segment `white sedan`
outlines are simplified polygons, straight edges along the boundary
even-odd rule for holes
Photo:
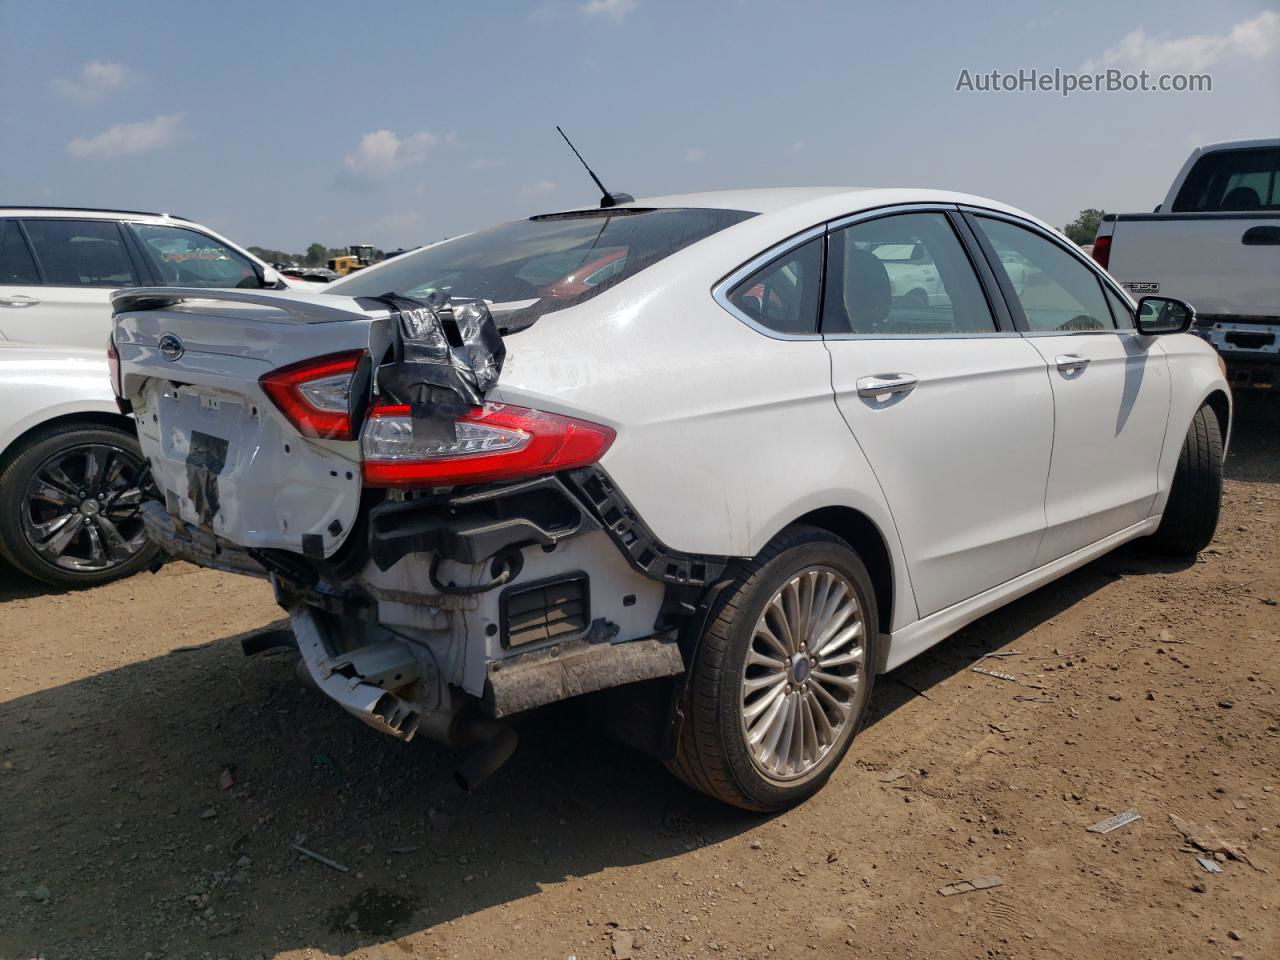
[[[664,197],[548,214],[479,231],[362,271],[315,296],[153,289],[115,296],[123,397],[132,405],[161,499],[143,511],[167,551],[214,566],[271,573],[313,683],[359,718],[403,740],[420,733],[451,743],[488,742],[460,775],[470,785],[493,770],[513,746],[502,718],[545,702],[597,691],[603,716],[696,788],[749,810],[779,809],[815,793],[838,765],[863,718],[874,679],[973,620],[1133,538],[1188,555],[1208,544],[1216,528],[1231,397],[1213,349],[1186,332],[1194,313],[1185,303],[1149,297],[1139,305],[1060,233],[1021,211],[979,197],[924,190],[780,189]],[[926,298],[894,295],[892,269],[875,251],[899,252],[931,285]],[[570,282],[604,255],[620,266],[597,285]]]
[[[131,418],[120,414],[111,388],[105,352],[0,342],[0,558],[30,576],[61,588],[91,586],[138,571],[154,558],[155,548],[147,541],[140,514],[144,465]]]

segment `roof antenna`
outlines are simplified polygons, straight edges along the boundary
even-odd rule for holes
[[[626,193],[610,193],[589,166],[561,128],[557,124],[556,129],[582,164],[596,185],[600,190],[602,195],[600,203],[600,208],[609,208],[621,203],[634,202],[634,197]]]

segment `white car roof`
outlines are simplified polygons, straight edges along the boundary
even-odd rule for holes
[[[881,206],[922,202],[970,204],[1025,214],[999,202],[973,195],[951,191],[908,187],[863,187],[829,186],[825,187],[779,187],[716,191],[641,198],[620,206],[713,208],[742,210],[763,214],[777,213],[802,208],[817,210],[826,209],[829,215],[836,216],[843,212],[855,212]]]
[[[0,217],[29,217],[118,220],[163,222],[176,221],[183,224],[192,224],[193,222],[184,217],[163,213],[93,208],[0,206]]]

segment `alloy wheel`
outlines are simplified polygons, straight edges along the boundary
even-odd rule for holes
[[[865,636],[864,614],[851,580],[835,568],[823,565],[808,568],[794,575],[773,594],[756,622],[742,670],[740,723],[752,761],[762,774],[774,781],[794,780],[812,772],[847,735],[857,713],[858,699],[864,682]]]
[[[86,443],[64,449],[46,459],[32,474],[21,504],[21,529],[30,546],[48,565],[74,572],[101,572],[126,564],[148,546],[141,515],[143,463],[137,456],[120,447],[104,443]]]

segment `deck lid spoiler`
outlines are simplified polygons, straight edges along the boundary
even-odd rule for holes
[[[311,323],[370,319],[372,314],[364,310],[355,299],[328,294],[231,289],[185,288],[181,287],[140,287],[117,290],[110,295],[115,314],[163,309],[190,301],[220,302],[269,307],[280,311],[299,321]]]

